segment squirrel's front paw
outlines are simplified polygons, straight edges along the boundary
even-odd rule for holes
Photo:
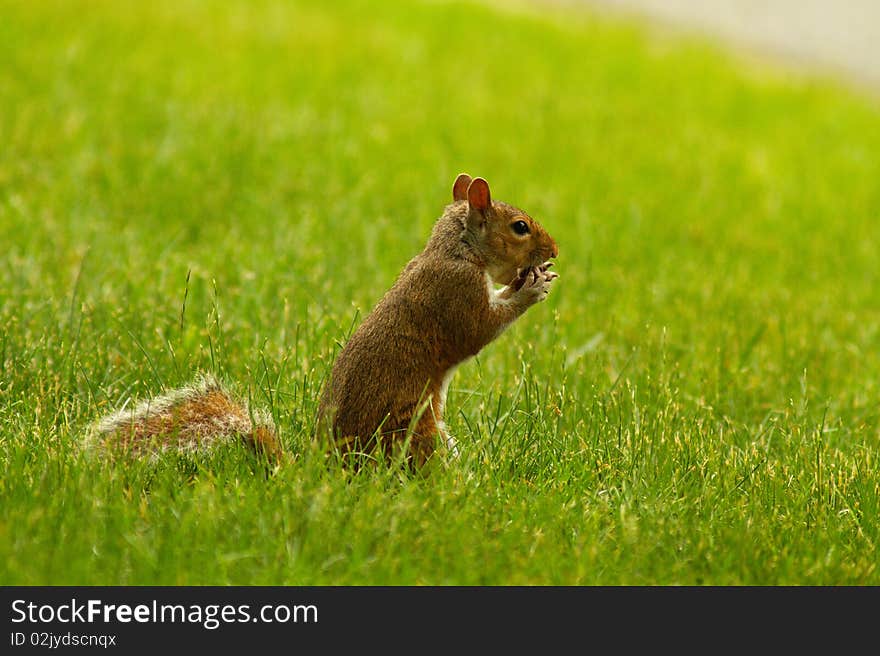
[[[529,269],[521,276],[522,282],[520,288],[516,293],[522,297],[527,303],[531,304],[543,301],[549,293],[552,282],[558,277],[558,273],[547,271],[553,263],[546,263],[538,267],[533,267]]]
[[[538,267],[538,271],[543,275],[545,280],[549,282],[559,277],[556,272],[550,272],[549,269],[555,264],[551,261],[547,261]]]

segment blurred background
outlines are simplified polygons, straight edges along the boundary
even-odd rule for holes
[[[675,26],[699,30],[734,44],[756,49],[803,65],[824,69],[880,86],[880,2],[872,0],[568,0],[564,4],[581,4],[641,15]]]

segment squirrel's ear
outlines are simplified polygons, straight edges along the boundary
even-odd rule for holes
[[[456,201],[467,200],[467,191],[472,179],[467,173],[462,173],[457,176],[453,186],[453,200]]]
[[[475,210],[481,211],[486,211],[491,205],[491,200],[489,186],[486,180],[478,177],[470,182],[467,192],[467,197],[470,207]]]

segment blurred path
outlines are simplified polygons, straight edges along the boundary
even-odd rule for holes
[[[743,46],[805,64],[840,73],[880,88],[880,0],[565,0],[566,4],[585,4],[646,15],[665,23],[706,32]]]

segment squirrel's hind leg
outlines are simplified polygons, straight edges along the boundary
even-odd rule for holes
[[[439,432],[442,440],[446,447],[447,452],[451,457],[456,458],[460,457],[457,440],[448,431],[445,425],[441,423],[439,427]]]

